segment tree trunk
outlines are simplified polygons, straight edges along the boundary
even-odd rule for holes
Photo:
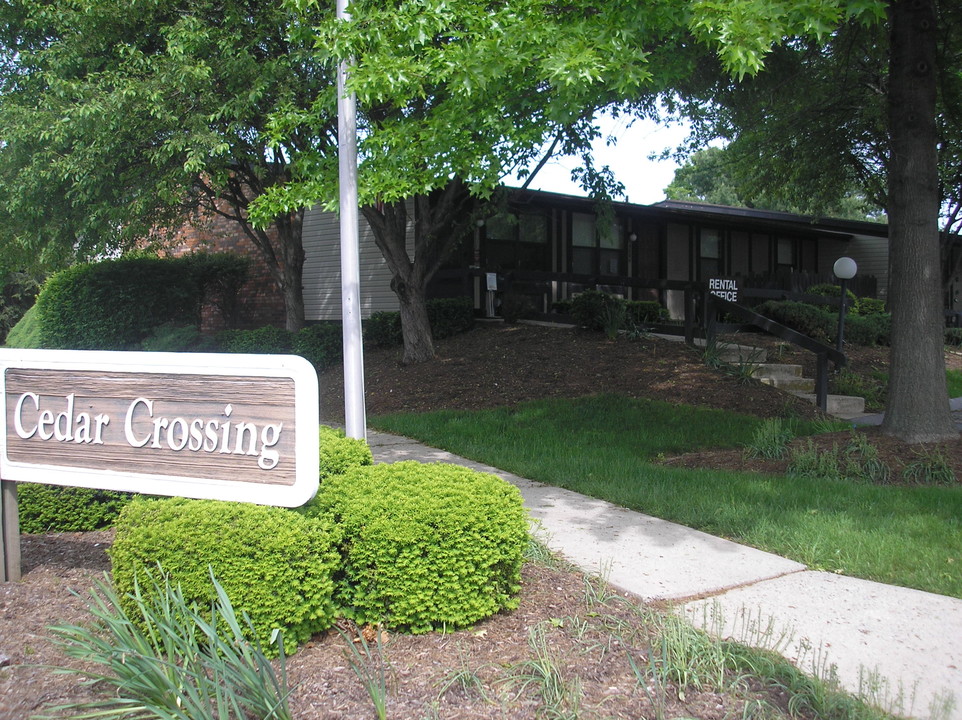
[[[911,443],[940,441],[959,437],[950,415],[945,378],[941,275],[938,221],[939,208],[936,113],[936,17],[934,0],[897,0],[889,6],[891,49],[889,76],[889,126],[891,149],[888,204],[890,243],[889,305],[892,313],[889,395],[882,431]]]
[[[416,208],[416,251],[412,260],[407,249],[408,222],[410,218],[407,202],[384,203],[377,206],[366,206],[361,209],[373,232],[375,240],[392,274],[391,288],[398,296],[404,347],[403,364],[414,364],[435,359],[432,331],[428,319],[426,300],[427,285],[447,256],[468,234],[474,222],[471,212],[472,201],[466,185],[458,179],[452,179],[440,190],[428,195],[418,196],[414,201]]]
[[[305,260],[305,252],[303,246],[303,219],[304,211],[300,210],[291,214],[280,216],[276,222],[280,260],[280,288],[284,299],[286,316],[286,329],[297,332],[304,327],[306,323],[303,289],[303,271]]]
[[[406,365],[419,363],[434,359],[435,355],[433,336],[428,317],[424,283],[420,288],[395,276],[392,280],[391,287],[398,297],[404,348],[402,363]]]

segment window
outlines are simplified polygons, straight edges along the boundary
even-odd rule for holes
[[[572,217],[571,241],[572,245],[571,262],[571,272],[582,274],[594,274],[594,248],[596,240],[595,235],[595,219],[593,215],[574,213]]]
[[[795,258],[795,244],[792,239],[786,238],[778,238],[776,244],[776,270],[791,270],[796,267]]]
[[[491,270],[547,270],[548,229],[546,216],[538,214],[529,213],[516,216],[498,215],[487,220],[485,224],[485,267]]]
[[[571,222],[571,269],[573,273],[596,275],[624,275],[626,266],[625,253],[625,238],[624,227],[620,221],[616,221],[606,228],[598,228],[594,215],[573,212]]]
[[[702,280],[723,275],[722,256],[722,242],[720,232],[716,229],[701,229],[699,236],[699,260],[698,277]]]

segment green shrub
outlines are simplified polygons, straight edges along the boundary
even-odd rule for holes
[[[876,298],[866,297],[857,297],[855,304],[851,311],[854,315],[864,316],[881,315],[886,314],[885,301]]]
[[[474,327],[475,321],[473,302],[468,298],[440,298],[427,301],[426,306],[429,323],[434,339],[441,339],[465,332]],[[370,345],[383,347],[399,345],[403,342],[402,326],[399,311],[379,311],[372,314],[364,323],[364,341]]]
[[[581,327],[594,331],[604,331],[606,327],[606,320],[610,320],[612,314],[618,312],[615,307],[625,308],[625,301],[621,298],[595,290],[589,290],[581,293],[572,299],[571,308],[571,314],[574,321]],[[624,312],[622,308],[622,317]]]
[[[462,628],[502,610],[517,608],[522,558],[528,537],[526,516],[518,490],[498,477],[453,465],[407,462],[355,468],[327,479],[308,508],[308,514],[330,517],[343,532],[343,574],[335,595],[342,611],[359,623],[383,623],[415,633]]]
[[[923,448],[915,453],[916,458],[905,465],[902,471],[902,478],[905,482],[924,485],[955,485],[957,481],[954,471],[944,450],[938,446],[930,448]]]
[[[554,313],[567,315],[571,313],[572,301],[570,300],[559,300],[552,303],[551,308]]]
[[[272,630],[279,628],[284,631],[285,651],[290,652],[314,634],[331,626],[335,617],[333,576],[338,564],[336,530],[325,519],[309,517],[281,508],[259,506],[251,504],[169,498],[160,500],[138,500],[127,505],[117,519],[115,540],[110,552],[114,582],[122,599],[133,592],[135,579],[156,570],[158,562],[175,586],[180,586],[187,600],[207,606],[216,594],[209,573],[216,575],[238,613],[248,613],[262,646],[269,647]]]
[[[891,469],[881,458],[876,447],[870,444],[864,433],[853,431],[849,442],[842,452],[842,458],[844,462],[844,476],[850,479],[879,484],[887,483],[891,475]]]
[[[341,325],[333,323],[321,323],[302,328],[293,338],[291,348],[293,353],[303,357],[310,361],[317,371],[323,370],[339,362],[342,357],[343,341],[343,334]]]
[[[120,512],[130,501],[130,494],[94,489],[68,487],[21,482],[18,486],[18,499],[20,528],[25,533],[36,534],[50,532],[78,532],[95,530],[111,526]]]
[[[332,323],[321,323],[303,328],[296,333],[274,326],[264,326],[256,329],[244,330],[224,330],[217,334],[216,339],[218,345],[224,352],[258,354],[296,354],[309,360],[318,372],[340,361],[342,355],[343,339],[341,325]]]
[[[249,277],[250,258],[236,253],[216,253],[194,252],[179,259],[200,289],[202,304],[217,309],[227,327],[234,327],[237,323],[241,288]]]
[[[891,316],[887,314],[878,314],[862,316],[856,315],[848,316],[845,322],[844,337],[846,341],[852,344],[861,346],[872,347],[879,345],[889,345],[891,332]]]
[[[37,300],[40,341],[45,347],[66,349],[135,349],[155,328],[165,323],[199,324],[201,308],[211,283],[214,283],[221,261],[216,258],[230,258],[230,256],[209,256],[207,261],[192,259],[190,256],[167,260],[151,256],[133,256],[91,264],[74,265],[48,278]],[[223,266],[233,268],[235,260],[223,259]]]
[[[173,323],[166,323],[157,327],[141,342],[142,350],[154,352],[215,352],[219,350],[219,345],[214,338],[201,332],[196,325],[184,325]]]
[[[802,477],[817,480],[838,480],[842,478],[838,446],[833,446],[831,451],[820,451],[814,444],[809,437],[802,447],[791,449],[790,458],[785,474],[790,477]]]
[[[642,325],[661,322],[668,319],[668,310],[655,301],[627,301],[626,306],[627,316],[626,320],[627,324]]]
[[[884,373],[874,372],[867,376],[856,373],[847,368],[841,368],[829,377],[829,392],[833,394],[855,396],[864,398],[866,409],[880,409],[884,407],[887,390],[888,378]]]
[[[956,347],[962,346],[962,328],[945,328],[945,344],[949,346]],[[8,345],[10,341],[8,336]],[[11,335],[14,333],[11,330]]]
[[[474,307],[473,302],[470,298],[461,297],[457,298],[443,298],[428,300],[427,305],[427,312],[434,339],[441,339],[453,336],[467,331],[473,328],[475,323]]]
[[[217,340],[223,350],[230,353],[267,354],[287,354],[291,353],[294,341],[294,333],[285,329],[272,326],[265,326],[250,330],[226,330],[217,334]]]
[[[839,298],[841,294],[841,286],[828,283],[823,284],[813,285],[806,289],[806,294],[827,297]],[[847,289],[846,294],[848,301],[848,306],[851,307],[857,302],[857,297],[851,290]]]
[[[41,285],[39,276],[24,272],[11,272],[7,276],[0,293],[0,339],[5,339],[11,330],[23,317],[25,313],[33,307]]]
[[[792,301],[767,301],[756,307],[756,312],[803,334],[823,341],[827,341],[834,336],[837,328],[837,314],[831,312],[809,304]]]
[[[625,325],[627,316],[625,303],[621,303],[610,303],[605,306],[602,312],[601,323],[602,321],[602,330],[607,338],[614,340]]]
[[[512,290],[503,293],[501,297],[500,312],[504,321],[508,323],[514,323],[520,320],[533,317],[538,311],[534,297],[530,295]]]
[[[29,309],[15,326],[11,329],[6,338],[5,346],[13,348],[43,348],[42,344],[39,317],[36,305]]]
[[[347,438],[342,430],[326,426],[320,426],[319,476],[321,482],[332,475],[339,475],[354,467],[373,465],[373,458],[370,448],[364,440],[356,438]]]
[[[403,344],[403,336],[399,311],[379,311],[374,313],[364,322],[363,332],[365,344],[384,347]]]

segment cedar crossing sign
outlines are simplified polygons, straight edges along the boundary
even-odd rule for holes
[[[195,498],[233,500],[291,507],[308,502],[318,488],[318,389],[316,372],[307,360],[296,356],[32,350],[4,350],[0,350],[0,382],[4,400],[3,427],[0,433],[0,475],[2,479]]]

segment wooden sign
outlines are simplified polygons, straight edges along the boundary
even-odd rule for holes
[[[1,349],[0,378],[4,405],[0,438],[0,479],[209,499],[233,500],[291,507],[306,503],[318,488],[318,390],[316,373],[308,361],[298,356],[30,350]]]

